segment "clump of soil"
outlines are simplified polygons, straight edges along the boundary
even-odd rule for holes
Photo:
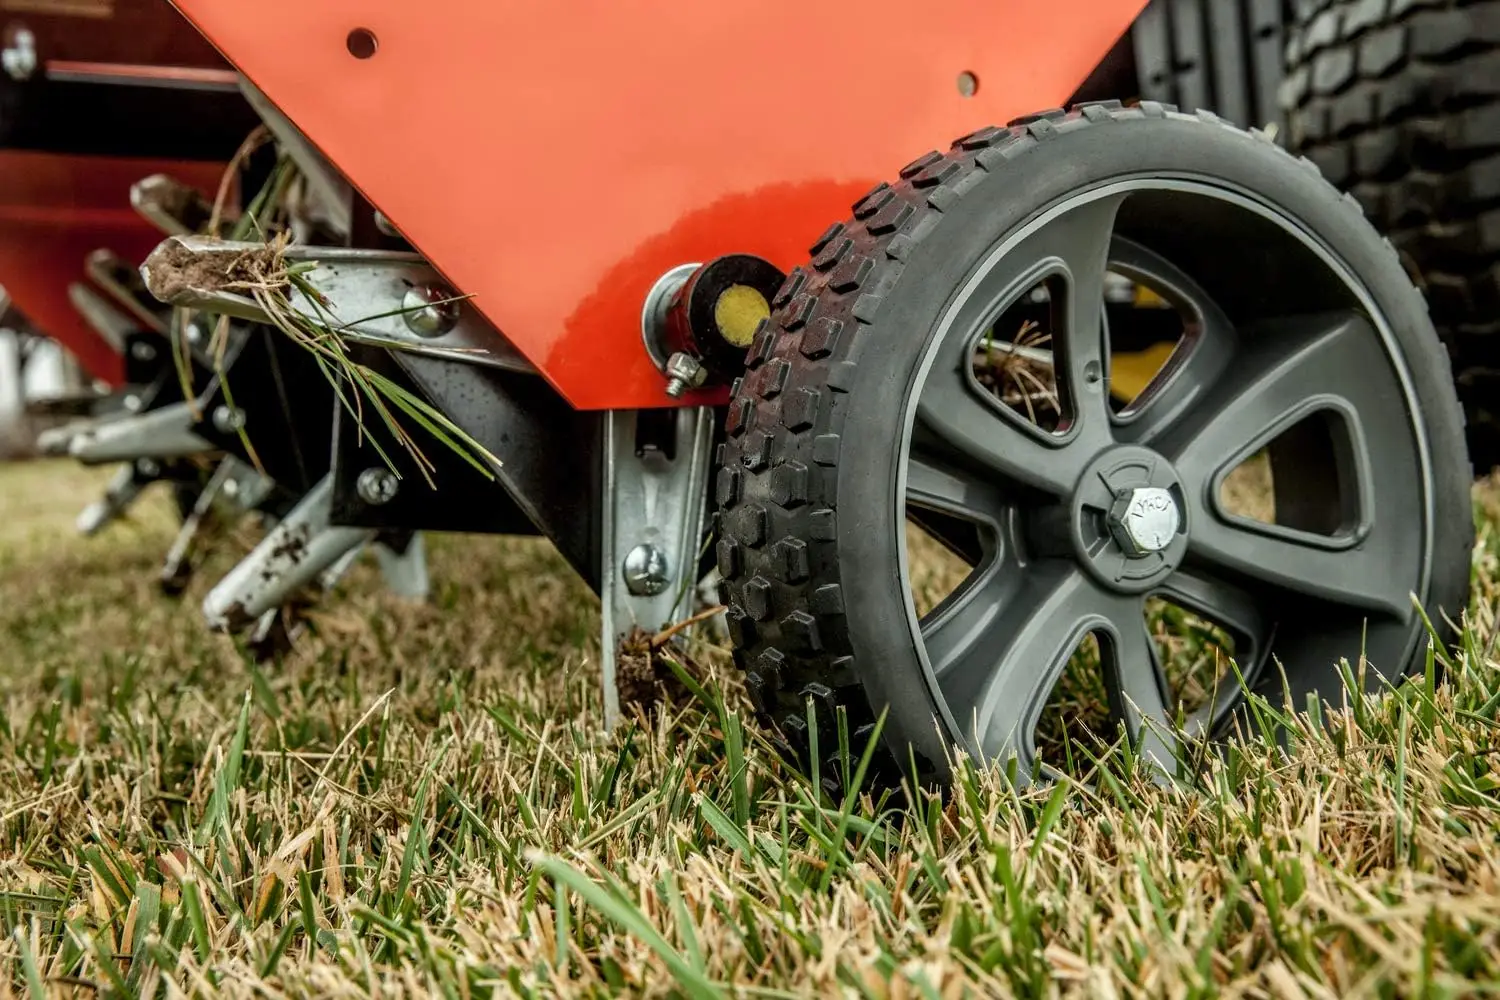
[[[708,667],[688,655],[681,647],[670,643],[670,636],[665,633],[653,634],[637,627],[619,641],[616,654],[616,686],[622,714],[630,715],[635,710],[648,717],[658,706],[683,704],[693,697],[692,693],[667,663],[668,656],[697,682],[706,681],[709,675]]]
[[[142,269],[149,290],[159,300],[170,303],[185,291],[204,292],[235,291],[258,287],[274,287],[285,282],[281,247],[275,244],[247,249],[241,247],[219,250],[192,250],[180,240],[172,239],[163,242],[149,255]]]

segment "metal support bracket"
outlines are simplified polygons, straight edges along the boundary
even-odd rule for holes
[[[333,526],[329,521],[333,494],[331,477],[324,477],[206,597],[202,609],[210,629],[230,632],[253,624],[268,612],[280,607],[352,551],[369,544],[377,535],[376,530]]]
[[[605,422],[601,575],[603,700],[607,725],[614,726],[620,713],[615,667],[619,644],[636,626],[652,632],[687,616],[694,606],[706,517],[715,415],[710,407],[655,411],[610,411]]]
[[[296,126],[257,88],[246,77],[240,76],[240,89],[247,101],[298,169],[318,203],[328,215],[328,226],[339,234],[348,235],[352,227],[352,187]]]
[[[305,275],[321,299],[312,303],[298,288],[287,289],[290,307],[315,324],[330,329],[346,340],[392,350],[528,373],[536,370],[477,310],[446,286],[434,268],[419,255],[405,252],[291,245],[280,252],[284,264],[316,263]],[[236,264],[273,252],[261,244],[223,241],[200,237],[170,237],[155,249],[140,269],[148,289],[161,301],[265,324],[271,319],[255,300],[193,276],[228,274]]]
[[[86,465],[127,462],[143,458],[160,459],[184,457],[213,451],[215,445],[192,431],[197,422],[191,404],[180,402],[131,416],[97,423],[76,432],[69,440],[68,451],[73,458]]]
[[[426,602],[430,592],[430,581],[422,533],[414,533],[403,551],[399,551],[385,544],[378,543],[373,546],[381,573],[389,591],[396,596],[414,602]]]
[[[92,536],[117,519],[132,506],[150,480],[139,476],[134,465],[125,465],[119,469],[106,488],[103,497],[86,507],[79,515],[76,521],[76,528],[83,536]]]
[[[188,235],[206,228],[212,214],[212,206],[200,192],[167,175],[155,173],[131,186],[130,203],[137,213],[167,235]]]
[[[125,342],[128,336],[136,330],[136,323],[115,307],[108,299],[81,282],[76,282],[68,286],[68,294],[70,302],[86,322],[115,353],[123,353]]]
[[[132,317],[136,320],[141,328],[165,336],[170,332],[170,312],[156,302],[144,285],[138,270],[106,247],[92,252],[86,259],[85,268],[87,276]]]

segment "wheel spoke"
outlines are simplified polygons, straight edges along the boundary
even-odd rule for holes
[[[1212,576],[1186,568],[1177,571],[1158,589],[1158,593],[1255,645],[1262,645],[1266,639],[1267,624],[1258,604],[1250,593]],[[1243,656],[1252,655],[1247,651],[1236,651]]]
[[[1409,615],[1408,582],[1390,571],[1393,553],[1413,544],[1399,528],[1412,491],[1406,483],[1416,472],[1394,461],[1376,466],[1362,456],[1362,439],[1393,440],[1410,433],[1402,428],[1403,401],[1372,326],[1356,313],[1290,319],[1245,335],[1246,347],[1222,380],[1164,434],[1159,446],[1181,474],[1191,522],[1189,559],[1275,589],[1402,619]],[[1345,459],[1338,463],[1339,491],[1356,515],[1334,535],[1267,526],[1223,515],[1213,494],[1217,474],[1246,454],[1269,429],[1287,428],[1312,411],[1308,404],[1337,412],[1349,432]]]
[[[1005,499],[1001,490],[992,483],[981,481],[970,472],[935,453],[922,451],[914,447],[908,466],[906,492],[907,503],[918,507],[997,527],[1004,515]]]
[[[1088,460],[1113,441],[1104,384],[1103,287],[1111,233],[1120,198],[1106,198],[1087,204],[1042,227],[1009,253],[1017,267],[991,273],[985,280],[993,294],[979,290],[967,297],[939,335],[946,337],[935,357],[917,408],[920,427],[951,450],[1005,478],[1061,497],[1074,485]],[[974,381],[972,370],[974,345],[981,330],[992,321],[995,307],[1026,292],[1040,276],[1059,276],[1064,288],[1054,312],[1053,348],[1064,419],[1055,435],[1025,422]]]
[[[1229,634],[1233,641],[1233,657],[1247,686],[1253,686],[1265,661],[1264,653],[1270,641],[1269,626],[1257,602],[1249,593],[1221,579],[1189,569],[1182,569],[1172,575],[1158,591],[1159,595],[1206,619]],[[1226,709],[1235,703],[1240,692],[1239,680],[1227,675],[1211,679],[1217,688],[1211,692],[1212,701],[1193,711],[1184,728],[1195,735],[1210,731]],[[1168,687],[1169,706],[1175,710],[1176,697]]]
[[[1157,653],[1156,645],[1146,628],[1143,603],[1138,599],[1115,599],[1109,624],[1101,629],[1105,638],[1106,683],[1110,691],[1116,716],[1124,721],[1128,733],[1142,755],[1152,758],[1158,766],[1170,773],[1175,758],[1172,719],[1167,696],[1168,688]]]
[[[1189,559],[1203,565],[1229,571],[1256,583],[1286,592],[1283,598],[1298,595],[1404,621],[1412,614],[1409,593],[1411,583],[1390,572],[1391,558],[1372,538],[1343,549],[1330,549],[1316,536],[1287,533],[1280,536],[1222,519],[1214,513],[1202,510],[1196,517],[1189,544]]]
[[[1158,442],[1157,449],[1173,461],[1184,482],[1205,483],[1231,457],[1244,454],[1264,430],[1275,425],[1313,399],[1340,403],[1355,419],[1362,419],[1372,410],[1390,406],[1389,379],[1379,378],[1374,366],[1389,371],[1374,330],[1364,318],[1350,311],[1336,314],[1294,318],[1246,334],[1246,345],[1220,381],[1201,394],[1198,405],[1182,416]]]
[[[1015,750],[1027,765],[1033,752],[1035,722],[1041,705],[1084,635],[1106,624],[1113,604],[1077,567],[1064,560],[1040,562],[1023,572],[1012,563],[999,564],[956,593],[923,624],[922,634],[929,660],[958,728],[989,755]]]
[[[1239,336],[1232,323],[1214,301],[1186,275],[1149,250],[1127,240],[1117,239],[1111,253],[1111,269],[1137,280],[1144,280],[1185,318],[1183,339],[1140,398],[1132,402],[1117,418],[1115,437],[1122,442],[1150,445],[1171,427],[1173,423],[1204,397],[1226,372],[1238,350]]]
[[[1019,252],[1025,258],[1058,260],[1065,269],[1066,291],[1061,320],[1064,336],[1054,349],[1062,356],[1056,373],[1068,412],[1070,432],[1082,438],[1086,450],[1097,451],[1111,442],[1108,398],[1104,378],[1107,347],[1103,330],[1105,275],[1108,263],[1115,219],[1123,199],[1106,197],[1064,215],[1027,240]]]

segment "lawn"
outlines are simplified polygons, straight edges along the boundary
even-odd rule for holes
[[[357,570],[284,662],[255,666],[231,640],[205,632],[195,606],[216,575],[210,566],[180,603],[160,595],[153,580],[174,528],[165,495],[93,541],[75,536],[71,520],[104,478],[66,465],[33,463],[0,471],[0,995],[590,995],[951,997],[965,995],[1198,997],[1451,996],[1500,991],[1500,676],[1492,645],[1500,560],[1500,482],[1477,488],[1476,596],[1459,651],[1435,650],[1433,670],[1384,698],[1337,696],[1305,717],[1259,705],[1262,725],[1291,727],[1282,747],[1248,736],[1203,759],[1191,782],[1164,787],[1118,751],[1077,780],[1017,795],[1000,772],[963,761],[950,796],[831,798],[778,758],[755,723],[722,651],[699,646],[674,694],[606,733],[597,688],[597,603],[543,543],[508,539],[430,538],[434,600],[414,607],[384,595],[372,566]],[[852,777],[863,747],[846,754]],[[1432,681],[1446,659],[1448,684]]]

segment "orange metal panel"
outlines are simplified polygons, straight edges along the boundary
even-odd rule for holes
[[[655,279],[674,265],[736,251],[760,254],[787,268],[804,258],[806,246],[870,186],[921,153],[972,129],[1063,101],[1133,20],[1145,0],[955,0],[924,4],[883,0],[742,0],[727,2],[578,0],[175,0],[178,6],[486,313],[576,407],[591,408],[669,405],[662,381],[639,344],[639,308]],[[374,55],[356,58],[355,31],[373,33]],[[961,95],[958,79],[966,71],[979,80],[973,97]]]
[[[163,236],[132,211],[129,205],[130,186],[152,173],[166,173],[213,195],[225,165],[132,159],[69,156],[32,152],[4,151],[0,153],[0,281],[15,304],[39,329],[69,348],[92,376],[116,384],[122,375],[122,360],[81,318],[68,300],[68,284],[84,280],[85,257],[95,249],[110,248],[127,260],[142,260]]]

